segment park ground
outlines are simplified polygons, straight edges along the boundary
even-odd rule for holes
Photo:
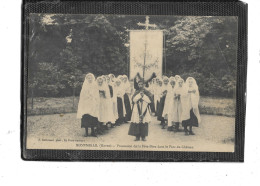
[[[73,149],[96,149],[89,147],[80,147],[78,148],[74,145],[78,142],[85,144],[91,144],[106,145],[109,147],[100,149],[105,150],[149,150],[190,151],[211,151],[232,152],[234,149],[234,138],[235,120],[233,117],[206,115],[202,115],[202,121],[199,127],[193,129],[196,135],[192,136],[185,136],[183,132],[170,132],[162,129],[155,117],[149,125],[149,135],[146,141],[135,142],[134,137],[128,135],[129,123],[107,130],[106,133],[97,137],[84,137],[85,130],[81,128],[81,124],[79,119],[76,119],[76,113],[69,113],[61,115],[59,114],[47,115],[29,116],[27,120],[27,142],[28,148]],[[134,145],[142,145],[136,148],[132,149]],[[164,148],[165,145],[173,147],[174,148]],[[66,143],[62,140],[70,141],[72,143]],[[145,149],[143,145],[146,145],[147,149]],[[161,146],[161,150],[157,148]],[[177,148],[178,145],[181,148]]]
[[[188,150],[195,151],[215,151],[232,152],[234,149],[235,120],[234,116],[235,106],[233,99],[221,98],[201,97],[200,102],[200,110],[202,117],[202,121],[199,127],[193,129],[196,135],[192,136],[185,136],[183,132],[174,133],[162,129],[155,117],[149,125],[149,135],[146,142],[134,142],[134,137],[128,135],[129,122],[115,128],[107,130],[105,134],[100,135],[96,138],[92,137],[84,137],[84,129],[81,128],[80,120],[76,118],[78,98],[74,98],[74,105],[72,97],[65,97],[63,98],[34,98],[33,110],[31,106],[31,99],[28,99],[27,112],[27,144],[29,148],[72,149],[96,149],[88,145],[86,146],[76,147],[74,143],[79,142],[82,144],[87,143],[103,145],[102,150],[111,150],[111,148],[121,150],[169,150],[184,151]],[[170,144],[173,148],[162,148]],[[134,149],[130,149],[129,145],[133,146],[136,145]],[[144,149],[144,148],[143,143],[150,148]],[[158,149],[158,146],[163,147]]]

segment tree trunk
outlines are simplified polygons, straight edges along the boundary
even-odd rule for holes
[[[73,87],[73,109],[75,105],[74,101],[75,95],[75,87]]]
[[[34,103],[34,91],[32,87],[32,89],[31,102],[31,108],[33,111]]]

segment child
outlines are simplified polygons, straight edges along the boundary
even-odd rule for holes
[[[179,130],[181,120],[182,108],[181,99],[181,95],[184,90],[184,81],[183,79],[179,77],[177,83],[175,87],[174,96],[174,105],[173,110],[174,110],[172,118],[173,124],[173,130],[176,132],[180,131]]]
[[[185,92],[184,90],[181,96],[182,110],[182,124],[184,128],[185,134],[186,135],[195,135],[193,131],[192,132],[192,127],[198,127],[198,126],[200,122],[200,116],[198,107],[199,99],[199,92],[198,87],[194,78],[190,77],[186,79],[185,86]],[[188,129],[189,126],[189,131]]]
[[[131,93],[131,86],[129,82],[128,77],[125,75],[121,76],[123,77],[122,80],[123,78],[122,84],[125,92],[124,96],[124,100],[125,110],[126,112],[124,121],[125,123],[129,121],[130,121],[131,117],[131,105],[130,101],[129,96]]]
[[[165,103],[165,99],[167,94],[168,86],[169,81],[167,76],[164,76],[163,79],[163,85],[161,86],[161,90],[160,101],[158,107],[157,116],[157,120],[161,121],[162,129],[165,129],[166,123],[166,121],[164,117],[162,116]]]
[[[113,113],[112,102],[108,85],[105,81],[106,79],[103,75],[102,77],[98,77],[97,79],[99,94],[99,100],[100,98],[99,105],[99,112],[98,119],[100,123],[99,128],[99,132],[103,133],[103,128],[106,128],[106,124],[109,123],[114,123],[115,121],[114,115]]]
[[[92,73],[88,73],[86,76],[81,90],[79,102],[78,106],[77,117],[81,119],[81,128],[85,128],[85,137],[89,136],[88,135],[88,128],[91,128],[91,136],[97,137],[96,136],[94,128],[97,127],[98,123],[98,117],[99,101],[97,85],[96,84],[94,75]]]
[[[167,118],[168,122],[168,126],[167,130],[170,131],[172,131],[173,127],[174,116],[176,111],[175,106],[175,101],[174,97],[175,93],[175,78],[173,77],[172,76],[169,80],[169,84],[165,101],[163,112],[163,116],[166,121]]]
[[[159,108],[160,99],[162,95],[162,80],[160,78],[156,78],[156,86],[154,91],[154,95],[155,111],[156,114],[154,115],[158,116]]]
[[[125,111],[123,102],[124,94],[125,92],[121,86],[122,86],[122,83],[120,79],[118,78],[115,79],[114,92],[114,102],[116,102],[117,116],[118,116],[116,122],[116,126],[120,126],[124,121],[124,119]]]

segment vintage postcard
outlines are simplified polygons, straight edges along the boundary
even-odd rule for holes
[[[215,152],[235,152],[235,132],[237,69],[238,33],[238,16],[194,16],[128,15],[84,14],[57,14],[31,13],[29,17],[28,70],[28,82],[26,112],[26,149],[35,149],[92,150],[150,151]]]

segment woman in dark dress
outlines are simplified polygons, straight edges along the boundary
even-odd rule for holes
[[[163,83],[161,79],[160,78],[156,78],[156,83],[154,91],[154,96],[155,112],[155,116],[158,116],[160,100],[162,95],[162,87]]]
[[[167,125],[164,117],[162,116],[165,102],[165,99],[167,94],[168,86],[168,81],[169,83],[168,77],[164,76],[163,80],[163,84],[161,88],[162,90],[162,92],[160,100],[158,107],[157,116],[157,120],[161,121],[162,129],[165,129],[166,124]]]
[[[128,80],[128,77],[125,75],[121,76],[123,77],[122,87],[123,87],[125,91],[124,98],[124,104],[126,113],[125,116],[125,122],[126,122],[130,121],[131,117],[131,104],[129,96],[131,93],[131,86]]]
[[[125,111],[123,102],[124,96],[124,91],[122,87],[121,88],[122,83],[120,79],[118,78],[115,79],[114,92],[114,96],[116,96],[117,107],[117,111],[118,115],[117,119],[115,123],[116,123],[116,126],[120,126],[124,121],[124,111]]]
[[[155,116],[155,109],[154,96],[154,92],[156,84],[156,78],[153,78],[151,82],[150,81],[148,89],[152,95],[151,99],[152,98],[150,105],[151,111]]]
[[[97,87],[97,86],[94,75],[90,73],[86,75],[81,91],[80,96],[78,107],[77,116],[78,119],[81,119],[81,128],[85,128],[85,135],[87,138],[88,134],[88,128],[91,128],[91,136],[95,136],[96,138],[95,129],[93,128],[97,127],[98,121],[98,113],[99,97],[99,93]]]
[[[181,95],[182,111],[182,124],[184,128],[185,134],[186,135],[195,135],[193,131],[192,132],[192,127],[198,127],[201,120],[198,106],[199,102],[199,92],[198,87],[194,78],[191,77],[187,78],[187,79],[185,83],[185,87]]]

